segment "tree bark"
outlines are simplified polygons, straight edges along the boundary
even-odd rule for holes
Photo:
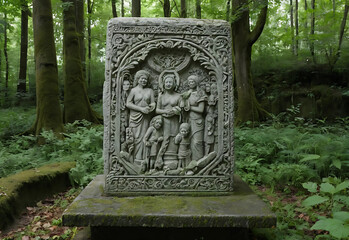
[[[299,46],[299,24],[298,9],[299,9],[298,0],[295,0],[295,28],[296,32],[295,39],[295,55],[298,56]]]
[[[17,92],[21,93],[25,93],[26,91],[26,84],[27,64],[27,60],[28,40],[28,7],[26,1],[22,1],[21,6],[21,41],[20,64],[19,77],[17,87]]]
[[[85,31],[84,12],[84,0],[76,0],[76,16],[75,14],[76,20],[76,30],[79,42],[80,56],[82,64],[83,76],[85,82],[86,76],[86,56],[85,37]]]
[[[232,16],[239,16],[232,24],[233,49],[234,55],[234,67],[235,79],[238,95],[237,117],[235,123],[237,125],[251,120],[252,122],[261,120],[266,116],[266,111],[261,107],[256,98],[251,75],[251,55],[252,47],[262,33],[266,21],[267,13],[267,5],[261,9],[256,25],[252,31],[250,31],[249,18],[248,0],[233,0]]]
[[[197,19],[201,19],[201,0],[196,0],[196,17]]]
[[[53,24],[51,2],[50,0],[33,0],[33,18],[34,40],[34,54],[35,58],[36,80],[36,120],[32,130],[35,135],[39,135],[44,130],[51,130],[56,133],[59,137],[63,137],[59,133],[63,132],[63,127],[61,110],[59,100],[58,74]]]
[[[117,16],[116,5],[116,1],[114,0],[111,1],[112,5],[112,13],[114,18],[118,17]]]
[[[63,35],[64,63],[64,123],[71,123],[77,120],[82,120],[84,119],[94,123],[99,123],[98,117],[92,109],[87,95],[86,84],[84,80],[83,75],[80,54],[80,48],[76,30],[76,21],[75,16],[76,0],[62,0],[66,3],[72,3],[63,10]]]
[[[291,30],[292,46],[292,54],[295,55],[295,43],[294,28],[294,21],[293,6],[293,2],[294,1],[290,0],[290,22]]]
[[[304,4],[305,16],[305,23],[304,28],[305,26],[305,31],[307,31],[308,25],[308,16],[307,12],[308,8],[307,0],[304,0]]]
[[[349,7],[349,0],[346,0],[345,5],[345,7],[343,17],[341,24],[339,36],[339,40],[337,52],[334,58],[332,66],[333,67],[336,63],[340,57],[341,52],[341,48],[344,34],[345,30],[346,23],[348,15]]]
[[[4,16],[4,47],[5,65],[5,98],[9,97],[8,96],[8,89],[9,71],[9,65],[8,54],[7,45],[8,41],[7,32],[7,23],[8,25],[7,18],[7,14],[5,11]]]
[[[229,21],[230,19],[230,13],[231,9],[230,11],[231,0],[227,0],[226,7],[226,21]]]
[[[125,14],[124,9],[124,0],[121,0],[121,17],[124,17],[124,12]]]
[[[316,63],[315,52],[315,48],[314,44],[315,38],[314,40],[315,30],[315,0],[312,0],[311,3],[312,12],[311,17],[311,29],[310,36],[311,34],[310,41],[310,52],[313,59],[313,62]]]
[[[170,0],[164,0],[163,3],[164,18],[165,17],[171,17],[171,11]]]
[[[92,57],[91,50],[92,41],[91,34],[91,17],[93,10],[93,2],[90,1],[92,0],[87,0],[87,4],[88,18],[88,63],[87,78],[88,86],[90,86],[91,82],[91,55]]]
[[[183,18],[187,18],[187,13],[186,0],[181,0],[181,12],[180,17]]]
[[[132,17],[141,17],[141,1],[139,0],[132,0]]]

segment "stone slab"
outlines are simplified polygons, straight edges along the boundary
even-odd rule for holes
[[[276,215],[272,213],[268,207],[238,176],[234,175],[234,193],[227,196],[217,196],[213,197],[209,196],[198,197],[182,196],[149,196],[127,197],[111,197],[103,196],[104,188],[104,179],[103,175],[99,175],[90,183],[65,211],[63,217],[63,226],[86,226],[107,228],[110,227],[118,228],[122,227],[126,228],[130,227],[137,228],[206,228],[268,228],[276,225]]]

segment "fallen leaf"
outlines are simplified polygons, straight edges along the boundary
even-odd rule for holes
[[[24,236],[23,235],[22,240],[30,240],[29,236]]]
[[[42,225],[44,226],[42,227],[47,228],[51,227],[51,224],[50,223],[46,223]]]

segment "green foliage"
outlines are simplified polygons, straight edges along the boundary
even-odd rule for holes
[[[74,183],[81,185],[86,185],[95,175],[103,172],[102,146],[103,142],[103,126],[92,126],[88,121],[81,121],[71,124],[66,124],[65,140],[57,139],[53,132],[49,131],[42,132],[41,136],[46,142],[42,145],[37,145],[37,138],[33,136],[15,136],[7,140],[0,143],[3,147],[0,151],[0,178],[26,169],[35,168],[48,163],[60,161],[76,161],[76,167],[71,170],[71,178]]]
[[[337,239],[347,239],[349,236],[349,212],[347,211],[349,208],[349,203],[347,194],[349,187],[349,180],[344,181],[340,181],[340,179],[334,178],[325,178],[318,188],[318,186],[316,183],[310,182],[303,184],[303,187],[310,191],[312,193],[317,193],[305,199],[302,203],[303,206],[308,207],[324,209],[328,210],[328,214],[325,216],[317,215],[318,220],[311,228],[311,230],[323,230],[328,231],[331,236]],[[314,189],[319,189],[315,192]]]
[[[302,183],[313,180],[317,181],[324,177],[335,175],[344,178],[349,177],[348,153],[349,139],[349,132],[346,124],[336,124],[332,125],[316,124],[310,122],[299,124],[295,115],[298,111],[297,107],[288,109],[288,112],[278,114],[283,116],[282,119],[274,117],[269,124],[262,124],[257,128],[251,128],[243,127],[235,129],[235,146],[236,172],[242,176],[244,180],[252,184],[265,184],[272,187],[277,186],[296,186],[300,187]],[[283,122],[288,120],[288,126]]]

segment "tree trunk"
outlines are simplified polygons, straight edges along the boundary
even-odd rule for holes
[[[91,17],[93,9],[93,2],[90,1],[92,0],[88,0],[87,2],[88,18],[88,70],[87,75],[88,81],[87,79],[88,85],[88,87],[90,87],[91,81],[91,55],[92,57],[91,50],[92,39],[91,36]]]
[[[230,19],[230,10],[231,0],[227,0],[226,7],[226,21],[229,21]]]
[[[233,49],[234,53],[234,67],[235,79],[238,95],[238,100],[237,117],[235,123],[237,125],[249,121],[258,121],[263,119],[266,114],[266,110],[262,109],[256,98],[251,75],[251,53],[252,47],[262,33],[266,21],[267,11],[267,5],[261,9],[256,25],[251,33],[250,31],[249,16],[248,0],[233,0],[233,16],[239,16],[232,24]]]
[[[307,0],[304,0],[304,4],[305,16],[305,24],[304,22],[305,26],[304,24],[305,30],[306,31],[307,31],[308,25],[308,16],[307,12],[308,8]]]
[[[290,0],[290,22],[291,30],[292,46],[292,54],[295,55],[295,44],[294,29],[294,24],[293,9],[293,2],[294,1]]]
[[[315,48],[314,44],[315,38],[314,40],[315,28],[315,0],[312,0],[311,3],[312,10],[311,19],[311,29],[310,36],[311,34],[310,41],[310,52],[313,59],[313,62],[316,63],[315,52]]]
[[[124,0],[121,0],[121,17],[124,17],[124,12],[125,14],[124,7]]]
[[[76,0],[62,0],[66,3],[72,3],[63,10],[63,35],[64,63],[64,118],[64,123],[71,123],[77,120],[82,120],[84,119],[94,123],[99,123],[98,117],[92,109],[87,94],[86,85],[83,76],[79,47],[79,42],[76,30],[76,21],[75,16]]]
[[[58,74],[53,24],[51,2],[50,0],[33,0],[33,18],[34,40],[34,54],[35,58],[36,80],[36,120],[32,130],[35,135],[39,135],[44,130],[51,130],[61,137],[63,136],[58,133],[63,132],[63,127],[61,110],[59,100]]]
[[[28,40],[28,7],[26,1],[22,1],[21,8],[22,6],[21,13],[21,41],[20,64],[19,77],[17,87],[17,92],[21,93],[25,93],[26,91],[26,84],[27,64],[27,60]]]
[[[201,0],[196,0],[196,17],[197,19],[201,19]]]
[[[335,56],[334,55],[334,60],[332,66],[333,67],[336,63],[340,57],[341,49],[341,47],[345,30],[346,23],[349,9],[349,0],[346,0],[345,5],[345,7],[343,17],[341,24],[339,36],[339,40],[337,52]]]
[[[7,14],[5,11],[4,16],[4,48],[5,64],[6,68],[5,73],[5,98],[9,97],[8,96],[8,89],[9,71],[9,64],[8,57],[7,44],[8,40],[7,35],[7,23],[8,25],[7,18]]]
[[[114,18],[118,17],[117,16],[116,5],[116,1],[114,0],[112,0],[112,13]]]
[[[84,0],[76,0],[76,28],[77,34],[79,41],[80,56],[82,64],[83,74],[84,82],[86,78],[86,56],[85,37],[85,31],[84,12]]]
[[[183,18],[187,18],[187,13],[186,0],[181,0],[181,12],[180,17]]]
[[[299,46],[299,22],[298,11],[299,7],[298,4],[298,0],[295,0],[295,28],[296,32],[295,41],[295,55],[298,56]]]
[[[140,17],[141,15],[141,1],[139,0],[132,0],[132,17]]]
[[[164,0],[163,5],[164,17],[171,17],[171,13],[170,0]]]

